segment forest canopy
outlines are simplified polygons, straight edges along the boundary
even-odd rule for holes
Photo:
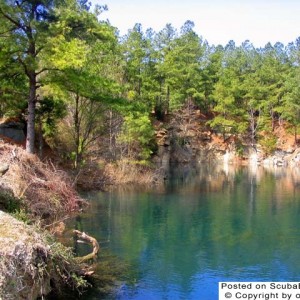
[[[300,37],[286,46],[279,42],[274,44],[268,43],[262,48],[255,48],[248,39],[238,46],[232,40],[226,45],[211,45],[195,32],[193,21],[186,21],[178,31],[169,23],[157,33],[152,28],[144,30],[141,24],[137,24],[124,36],[119,36],[118,30],[107,21],[101,21],[100,16],[106,6],[97,6],[92,10],[87,1],[33,0],[25,1],[0,0],[0,117],[17,117],[27,123],[27,135],[26,148],[28,152],[34,152],[37,133],[44,138],[51,138],[61,132],[75,166],[79,164],[98,141],[107,138],[108,154],[111,158],[135,155],[137,160],[147,160],[155,150],[153,138],[153,120],[163,121],[165,116],[189,102],[198,106],[201,112],[210,116],[207,125],[215,132],[248,137],[253,145],[259,140],[261,131],[272,133],[277,122],[286,122],[293,129],[296,139],[300,118]]]

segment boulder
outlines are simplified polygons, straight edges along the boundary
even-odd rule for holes
[[[19,122],[11,121],[13,122],[9,122],[0,124],[0,135],[1,135],[10,139],[18,143],[23,143],[25,140],[24,128],[24,124],[23,124]]]

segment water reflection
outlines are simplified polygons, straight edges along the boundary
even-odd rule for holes
[[[114,297],[120,299],[217,299],[217,281],[297,281],[300,268],[300,224],[299,219],[300,211],[299,170],[284,168],[245,167],[237,168],[231,165],[216,167],[209,165],[203,165],[199,168],[189,169],[185,167],[172,170],[173,179],[166,186],[147,190],[135,187],[120,188],[107,193],[90,193],[91,209],[81,217],[81,229],[93,235],[116,255],[136,266],[139,275],[133,281],[137,284],[123,286]]]

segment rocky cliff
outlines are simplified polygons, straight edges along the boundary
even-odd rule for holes
[[[190,104],[169,115],[165,121],[155,123],[156,133],[156,138],[158,146],[158,151],[157,155],[153,160],[165,169],[171,163],[197,164],[205,162],[214,162],[234,164],[261,164],[281,166],[290,165],[298,165],[300,162],[300,149],[295,142],[294,135],[288,132],[286,124],[278,124],[272,134],[275,138],[272,149],[265,145],[259,143],[259,141],[253,144],[247,134],[241,135],[236,135],[228,134],[224,136],[212,130],[207,123],[212,116],[204,115],[194,104]],[[265,133],[266,137],[269,134]]]

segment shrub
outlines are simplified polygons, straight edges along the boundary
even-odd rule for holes
[[[264,152],[268,155],[272,154],[276,149],[277,137],[272,134],[268,135],[266,135],[262,136],[259,140],[259,142],[261,145]]]

